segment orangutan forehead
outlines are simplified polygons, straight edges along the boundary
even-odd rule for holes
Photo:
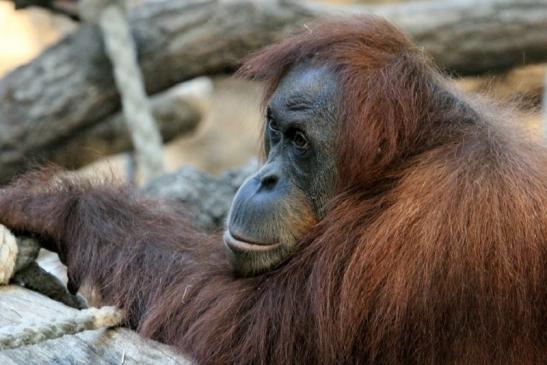
[[[271,98],[269,104],[278,109],[285,109],[290,111],[309,110],[325,104],[326,102],[331,101],[337,90],[337,79],[335,73],[327,66],[299,65],[290,70],[281,80],[277,88]]]

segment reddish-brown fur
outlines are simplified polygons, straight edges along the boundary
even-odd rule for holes
[[[266,79],[270,95],[285,72],[303,60],[331,65],[341,80],[343,114],[340,119],[339,152],[340,185],[326,215],[300,242],[294,256],[278,269],[256,277],[238,278],[233,274],[220,237],[193,232],[181,215],[158,203],[151,202],[129,190],[33,173],[0,193],[0,222],[20,231],[38,233],[68,264],[70,286],[74,291],[84,279],[97,284],[106,303],[118,305],[127,311],[127,322],[145,335],[173,345],[203,364],[547,364],[547,151],[505,126],[505,115],[455,93],[428,65],[419,51],[397,30],[383,20],[368,17],[322,24],[269,48],[250,59],[242,68],[242,74]]]

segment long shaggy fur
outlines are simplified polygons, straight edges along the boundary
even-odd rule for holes
[[[20,231],[38,234],[67,262],[71,289],[75,291],[84,279],[98,286],[106,304],[118,305],[127,312],[127,323],[145,335],[175,346],[202,364],[547,364],[547,151],[506,126],[503,115],[451,90],[404,35],[384,20],[368,17],[320,24],[263,51],[248,60],[240,73],[265,80],[269,96],[288,69],[302,61],[330,65],[340,78],[342,110],[338,140],[340,179],[337,195],[323,219],[300,241],[294,256],[278,269],[256,277],[242,278],[234,276],[220,238],[194,232],[183,216],[159,203],[149,201],[130,190],[109,185],[96,185],[64,178],[31,175],[0,192],[0,222]]]

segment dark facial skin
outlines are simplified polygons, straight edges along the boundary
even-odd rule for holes
[[[230,212],[224,238],[225,243],[232,254],[235,270],[243,275],[254,275],[274,268],[291,256],[299,240],[323,217],[326,204],[333,197],[337,175],[334,148],[337,95],[337,81],[334,73],[325,66],[319,67],[303,65],[294,68],[284,77],[268,103],[264,136],[264,144],[267,160],[263,167],[254,175],[247,179],[236,194]]]

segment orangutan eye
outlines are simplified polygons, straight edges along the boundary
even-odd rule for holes
[[[296,148],[300,150],[304,150],[308,149],[309,143],[305,135],[302,131],[297,131],[294,135],[293,139],[293,143]]]

